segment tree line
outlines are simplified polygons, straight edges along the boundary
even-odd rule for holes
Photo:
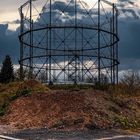
[[[1,69],[0,72],[0,83],[7,83],[17,80],[21,79],[20,78],[20,69],[17,69],[15,73],[14,70],[11,58],[9,55],[6,55],[3,62],[2,63]],[[124,73],[122,77],[121,77],[119,82],[120,84],[128,86],[130,90],[140,88],[140,73],[138,72],[130,71],[128,71]],[[46,75],[43,73],[42,72],[38,78],[38,80],[43,81],[47,80],[45,79]],[[106,76],[104,74],[102,77],[102,83],[104,84],[108,84],[109,82]],[[29,72],[26,70],[24,70],[23,73],[24,79],[28,78]],[[89,82],[93,83],[93,79],[87,79],[87,81],[85,82],[91,83]],[[96,81],[95,82],[96,84]]]

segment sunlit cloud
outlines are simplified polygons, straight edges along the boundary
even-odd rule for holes
[[[0,23],[2,23],[6,21],[10,21],[15,20],[20,18],[19,16],[18,9],[20,6],[22,4],[28,0],[21,0],[20,2],[14,1],[11,2],[11,0],[7,0],[7,2],[3,2],[5,1],[1,2],[0,9],[1,9],[0,12]],[[131,8],[131,7],[135,10],[136,7],[140,7],[140,0],[105,0],[108,1],[112,3],[115,3],[118,7],[119,8]],[[92,6],[92,3],[93,5],[96,1],[97,3],[97,0],[80,0],[85,2]],[[40,0],[38,0],[38,4],[39,2],[41,6],[42,1]],[[63,0],[58,0],[61,1],[65,1]],[[6,4],[7,3],[7,6]]]

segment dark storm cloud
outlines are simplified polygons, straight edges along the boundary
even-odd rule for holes
[[[140,18],[138,14],[132,9],[121,9],[122,12],[127,14],[128,12],[130,16],[130,13],[135,19],[139,19]]]
[[[135,9],[124,8],[126,9],[122,9],[122,12],[129,17],[119,18],[119,36],[120,40],[119,45],[119,50],[120,64],[121,62],[119,69],[120,67],[120,70],[134,69],[136,70],[140,69],[140,38],[139,40],[140,32],[140,22],[138,14],[137,16],[137,12],[140,13],[140,12],[137,8],[137,10],[136,12]],[[122,4],[121,2],[120,7],[125,7],[129,4],[137,6],[136,5],[136,3],[132,1],[125,0],[121,0]],[[88,19],[90,18],[86,16],[85,15],[82,19],[84,22],[89,23],[92,21]],[[58,2],[56,5],[56,2],[53,8],[58,10],[60,7],[58,6]],[[67,6],[66,5],[65,3],[61,3],[61,9],[63,9]],[[81,6],[81,10],[78,10],[82,13],[84,11]],[[96,12],[94,10],[91,14],[95,15]],[[71,6],[71,9],[75,8]],[[81,22],[79,18],[79,21],[81,24],[82,20]],[[67,12],[70,11],[69,9]],[[68,14],[71,15],[71,13]],[[126,2],[128,3],[125,3]]]
[[[139,1],[137,0],[118,0],[120,8],[121,6],[124,7],[130,5],[138,7],[137,2]]]
[[[119,35],[120,39],[119,46],[120,65],[120,70],[125,70],[130,69],[139,70],[140,68],[140,38],[139,40],[140,32],[140,20],[132,20],[128,19],[124,19],[119,22]]]
[[[130,11],[126,11],[132,14],[131,15],[131,17],[127,18],[124,17],[124,18],[119,19],[119,36],[120,40],[119,47],[119,52],[121,63],[120,68],[121,70],[132,69],[140,69],[139,62],[140,64],[140,38],[139,40],[140,34],[140,21],[138,18],[137,20],[132,17],[132,15],[135,17],[137,16],[136,15],[131,13],[134,13],[133,12],[129,10]],[[6,34],[7,29],[7,25],[0,25],[0,50],[0,62],[4,55],[9,54],[16,60],[14,60],[16,63],[19,57],[19,50],[18,35],[18,31],[15,32],[9,35]],[[67,4],[64,2],[56,1],[52,6],[53,12],[52,16],[54,22],[56,18],[59,22],[60,23],[64,19],[68,21],[70,20],[72,21],[73,19],[69,18],[73,16],[73,13],[70,11],[74,11],[74,6],[72,3],[69,8],[65,8],[67,7]],[[45,22],[48,23],[49,23],[49,11],[48,13],[44,7],[44,12],[41,14],[36,23],[36,24],[39,23],[43,22],[42,18],[47,21]],[[81,18],[83,19],[78,19],[78,22],[81,23],[92,23],[92,21],[88,18],[90,17],[85,15]],[[78,8],[79,15],[81,13],[87,12],[83,9],[83,7],[79,5]],[[62,18],[62,16],[60,16],[61,12],[65,9],[67,15]],[[94,19],[95,20],[97,12],[94,10],[90,12],[92,13],[91,14],[95,16]],[[17,21],[13,21],[13,23],[19,24],[20,21],[18,19]],[[127,0],[121,0],[123,2]]]
[[[119,2],[125,2],[126,4],[126,2],[133,5],[135,4],[135,2],[131,0],[119,0]]]
[[[2,25],[4,24],[0,24],[0,37],[3,37],[3,34],[5,36],[7,28],[8,28],[8,24]]]
[[[121,58],[140,58],[140,38],[139,40],[140,32],[140,20],[136,20],[127,22],[124,20],[125,21],[120,21],[119,28],[120,44],[119,42],[120,46],[120,50],[119,55],[120,53]]]
[[[74,16],[75,14],[75,1],[71,1],[69,4],[65,2],[55,1],[53,5],[52,4],[52,9],[55,10],[59,10],[64,11],[70,16]],[[83,9],[88,7],[86,3],[81,1],[82,2],[77,3],[76,9],[78,13],[82,13],[85,12],[85,9]]]
[[[66,15],[73,17],[71,16],[75,16],[75,1],[65,2],[67,1],[63,2],[65,1],[61,2],[63,1],[54,1],[54,2],[51,7],[53,12],[56,11],[59,13],[60,12],[62,13],[64,10],[64,14],[68,14]],[[87,8],[89,7],[87,3],[83,1],[79,1],[76,6],[76,10],[77,14],[87,14],[87,12],[86,8]],[[45,9],[49,9],[49,4],[45,5],[43,8],[43,12],[48,13],[46,12],[50,12],[49,11]],[[93,10],[94,8],[90,10],[90,14],[92,15],[93,13],[94,15],[98,13],[94,10]]]
[[[140,66],[138,65],[140,61],[140,38],[139,40],[140,32],[140,22],[139,18],[134,10],[130,9],[122,9],[122,10],[125,14],[127,11],[128,16],[127,17],[119,18],[119,36],[120,40],[119,45],[119,56],[121,61],[120,69],[140,69]],[[63,10],[66,9],[66,3],[64,2],[57,2],[52,5],[54,11],[57,10],[57,13],[53,12],[54,16],[54,17],[58,17],[60,11],[64,11]],[[84,23],[93,24],[91,19],[90,19],[88,15],[86,15],[81,18],[83,19],[78,19],[79,24],[80,23]],[[72,16],[71,11],[73,11],[74,7],[72,4],[69,10],[67,9],[68,16]],[[79,15],[80,14],[82,14],[84,10],[82,7],[83,6],[78,6]],[[98,21],[96,20],[95,19],[97,18],[95,13],[98,13],[94,11],[92,12],[91,10],[91,15],[95,15],[94,20],[94,21]],[[44,14],[45,15],[50,15],[46,12],[42,14]],[[62,18],[58,18],[60,22],[62,22],[61,19]],[[90,36],[90,32],[88,35]],[[70,20],[69,17],[68,20]],[[130,62],[131,64],[131,65],[129,64]],[[133,4],[132,2],[131,4]],[[60,8],[61,10],[59,10]]]
[[[74,24],[75,22],[75,3],[76,2],[72,1],[70,3],[59,1],[55,1],[52,5],[52,14],[51,12],[52,19],[52,23],[56,24],[59,23],[67,23]],[[77,19],[77,23],[80,24],[88,24],[86,23],[93,25],[91,26],[96,26],[97,24],[97,17],[98,13],[96,8],[93,7],[93,8],[89,10],[85,9],[88,8],[87,4],[85,2],[81,1],[79,3],[78,2],[76,7]],[[42,11],[44,11],[41,13],[39,18],[37,19],[36,24],[40,23],[45,25],[50,23],[50,11],[47,9],[49,9],[49,5],[48,3],[43,7]],[[102,18],[106,18],[107,17],[103,16],[102,15],[101,20],[106,20]],[[101,12],[101,14],[106,14],[103,12]],[[109,13],[108,14],[109,16]]]
[[[138,58],[124,58],[120,60],[119,70],[125,70],[123,71],[130,70],[140,70],[140,64],[139,66],[140,62],[140,59]]]
[[[126,15],[130,16],[130,15],[136,18],[136,19],[140,18],[139,10],[140,11],[138,4],[138,1],[137,0],[133,1],[135,0],[119,0],[119,4],[118,2],[116,5],[119,10],[119,14],[120,12],[125,14]]]
[[[6,56],[4,55],[8,55],[7,54],[11,56],[15,64],[16,63],[17,63],[19,51],[18,36],[17,32],[14,32],[10,35],[8,35],[6,34],[8,27],[7,23],[6,25],[4,25],[0,24],[0,62],[2,62],[4,57]]]

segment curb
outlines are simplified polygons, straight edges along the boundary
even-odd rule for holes
[[[128,135],[120,135],[118,136],[108,137],[97,139],[95,140],[113,140],[117,139],[118,140],[124,138],[124,140],[129,139],[134,140],[132,139],[136,140],[140,140],[140,136],[132,135],[128,136],[130,135],[126,136]]]
[[[19,139],[15,138],[2,135],[0,135],[0,139],[5,140],[22,140],[24,139]]]

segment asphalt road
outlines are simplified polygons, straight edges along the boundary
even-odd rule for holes
[[[85,131],[73,131],[69,132],[59,131],[49,131],[46,129],[36,129],[32,130],[28,129],[28,130],[19,131],[19,132],[12,134],[7,135],[9,136],[20,139],[29,140],[140,140],[140,136],[138,135],[126,135],[122,133],[118,132],[117,132],[114,130],[103,130]]]

